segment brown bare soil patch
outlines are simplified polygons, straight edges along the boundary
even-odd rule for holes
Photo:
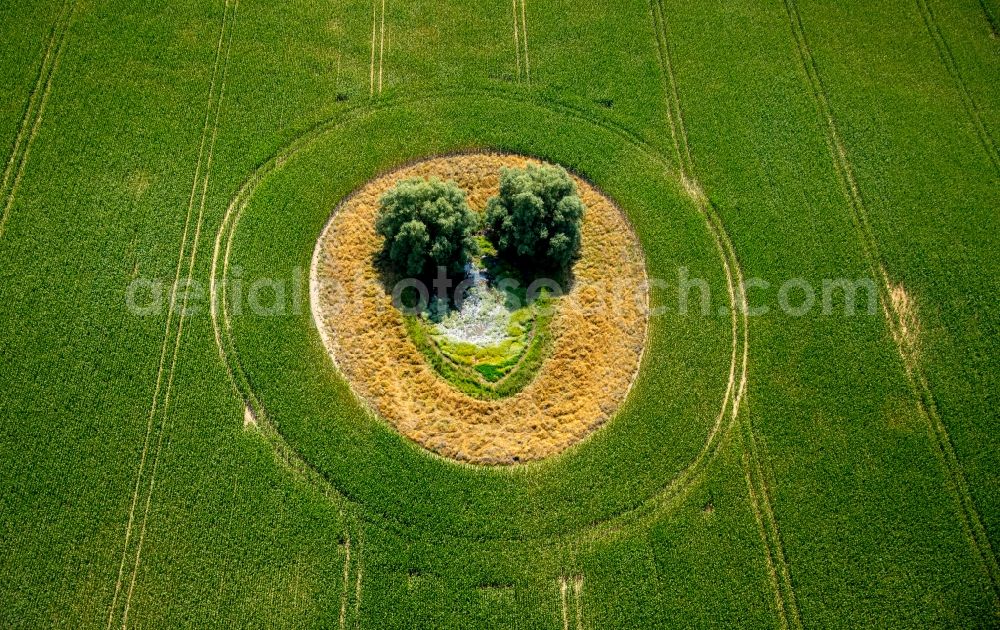
[[[456,181],[468,194],[471,207],[482,212],[489,197],[498,192],[500,167],[522,167],[533,160],[519,156],[492,154],[470,154],[427,159],[373,180],[339,206],[318,241],[311,270],[311,296],[313,315],[329,354],[357,396],[407,438],[444,457],[477,464],[509,464],[541,459],[567,449],[607,422],[625,399],[639,367],[648,328],[648,295],[645,265],[638,240],[622,213],[608,198],[582,179],[574,178],[588,210],[584,220],[581,256],[573,268],[574,282],[570,291],[558,300],[552,324],[554,339],[552,352],[532,382],[516,395],[498,400],[478,400],[459,392],[427,365],[405,330],[405,323],[380,281],[373,260],[382,243],[374,228],[379,197],[400,179],[435,176]]]

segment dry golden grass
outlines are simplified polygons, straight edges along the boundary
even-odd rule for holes
[[[429,159],[375,179],[339,206],[322,235],[315,251],[311,278],[313,314],[330,355],[357,396],[404,435],[441,456],[478,464],[506,464],[542,459],[579,442],[610,419],[625,398],[639,367],[648,325],[647,278],[641,248],[631,228],[619,209],[586,181],[575,179],[588,211],[584,220],[582,254],[574,269],[575,281],[571,290],[558,301],[552,325],[554,340],[552,352],[534,379],[519,394],[499,400],[476,400],[454,389],[427,364],[405,331],[404,321],[381,284],[372,260],[382,244],[373,227],[380,196],[402,178],[435,176],[456,181],[469,195],[470,206],[480,212],[498,188],[501,166],[523,166],[531,160],[516,155],[470,154]]]
[[[894,339],[898,346],[904,350],[904,358],[907,364],[907,369],[911,369],[913,364],[919,357],[920,324],[917,316],[915,304],[902,284],[891,285],[890,297],[892,307],[898,317],[898,329],[892,329]]]

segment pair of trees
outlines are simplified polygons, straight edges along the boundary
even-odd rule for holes
[[[439,266],[458,273],[478,251],[475,236],[482,230],[501,256],[518,265],[562,270],[568,267],[579,251],[581,240],[580,228],[585,208],[569,175],[561,167],[528,165],[525,169],[501,169],[499,194],[489,200],[483,220],[468,207],[465,193],[452,181],[413,179],[403,181],[382,197],[376,225],[377,232],[385,238],[383,255],[397,273],[418,276],[433,272]]]

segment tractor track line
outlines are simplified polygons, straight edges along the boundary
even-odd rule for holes
[[[727,290],[731,305],[731,321],[733,340],[731,368],[723,404],[720,414],[710,434],[711,441],[721,428],[729,403],[732,420],[736,423],[741,401],[746,389],[749,339],[747,310],[742,270],[731,241],[717,212],[695,180],[692,173],[693,163],[680,110],[679,95],[666,35],[666,24],[661,0],[651,0],[650,11],[661,72],[661,79],[667,113],[667,119],[682,184],[704,218],[720,252],[727,281]],[[742,359],[742,366],[739,376],[736,372],[738,358]]]
[[[732,416],[744,433],[742,442],[743,462],[753,513],[758,524],[769,574],[774,592],[781,627],[799,629],[803,627],[785,550],[773,506],[773,497],[767,480],[763,462],[765,458],[759,453],[751,420],[745,415],[743,421],[737,418],[742,405],[742,400],[746,391],[749,341],[748,311],[743,274],[731,242],[726,235],[724,239],[727,252],[735,262],[739,295],[739,309],[743,316],[742,372],[739,387],[733,396]],[[711,216],[721,224],[717,208],[709,201],[705,202],[712,211]],[[719,231],[725,235],[725,231],[719,227]]]
[[[584,630],[582,597],[583,591],[584,578],[583,574],[579,574],[574,577],[573,584],[574,598],[576,617],[576,626],[577,630]]]
[[[784,590],[784,600],[786,607],[786,613],[790,618],[791,627],[802,629],[803,625],[788,561],[773,507],[774,503],[771,486],[767,478],[768,473],[763,467],[762,462],[767,460],[758,453],[758,447],[756,439],[753,435],[753,430],[749,423],[744,423],[750,436],[749,442],[750,452],[754,454],[750,460],[755,462],[756,468],[755,473],[759,480],[760,492],[763,499],[761,503],[764,509],[765,522],[769,527],[769,532],[772,537],[772,545],[776,555],[775,559],[777,563],[781,585]]]
[[[15,165],[19,160],[22,145],[35,117],[34,113],[40,93],[44,91],[42,87],[46,81],[50,62],[56,44],[57,36],[65,7],[65,2],[49,31],[48,43],[38,67],[36,80],[28,95],[28,99],[18,127],[18,131],[3,173],[0,191],[6,191]],[[7,194],[3,193],[0,198],[6,199]]]
[[[659,58],[663,72],[661,74],[665,91],[664,96],[668,109],[671,128],[671,134],[682,174],[685,178],[694,181],[694,165],[689,146],[677,85],[677,81],[669,45],[669,34],[664,5],[662,0],[653,0],[652,3]]]
[[[363,556],[363,541],[359,549],[358,553],[355,587],[354,624],[354,628],[360,628],[361,622],[360,610],[361,606],[363,564],[362,560]]]
[[[377,0],[373,0],[372,4],[373,10],[371,43],[370,62],[370,97],[374,97],[375,87],[375,59],[376,37],[377,11]]]
[[[663,589],[661,572],[657,563],[656,553],[649,529],[642,534],[643,548],[647,553],[650,566],[649,571],[652,577],[652,581],[655,597],[655,605],[659,607]]]
[[[525,76],[527,82],[530,86],[531,80],[528,39],[528,32],[526,22],[526,0],[520,0],[521,14],[521,37],[523,44]]]
[[[344,562],[338,621],[338,627],[343,630],[350,626],[355,628],[360,626],[360,609],[361,605],[364,544],[363,529],[358,525],[358,533],[355,544],[352,545],[351,530],[352,526],[345,526],[343,547],[344,553]],[[353,587],[351,576],[353,571],[354,576]]]
[[[520,44],[518,20],[517,0],[512,0],[513,31],[513,35],[515,50],[516,74],[517,81],[521,81],[521,75]]]
[[[904,315],[892,298],[893,284],[881,256],[866,206],[832,112],[827,93],[811,50],[795,0],[784,0],[791,28],[811,92],[819,113],[825,124],[825,136],[839,184],[847,200],[851,215],[858,231],[863,253],[873,275],[878,277],[879,295],[889,330],[896,344],[912,392],[933,436],[932,445],[944,469],[957,504],[961,524],[975,551],[984,573],[990,583],[995,605],[1000,609],[1000,574],[996,557],[976,506],[948,430],[938,412],[935,400],[918,358],[916,349],[904,333]]]
[[[206,109],[206,113],[185,221],[168,310],[168,314],[151,408],[148,418],[143,448],[136,476],[136,480],[126,528],[121,562],[108,618],[107,629],[112,626],[124,578],[124,569],[133,530],[143,476],[148,457],[155,416],[160,403],[160,395],[167,358],[168,342],[173,321],[181,272],[187,253],[188,237],[199,181],[202,175],[202,167],[205,157],[205,149],[213,104],[217,103],[215,94],[219,60],[221,55],[229,10],[229,0],[225,1],[224,9]],[[171,361],[169,380],[172,384],[173,367],[176,363],[176,351],[177,343],[175,340],[175,353]],[[177,338],[179,342],[181,324],[179,322]],[[186,307],[187,291],[184,298]],[[160,439],[162,438],[162,425]],[[132,579],[134,585],[135,575]],[[196,241],[193,248],[197,247]]]
[[[140,494],[140,489],[159,400],[170,334],[176,302],[177,293],[187,249],[189,229],[197,191],[197,185],[200,178],[213,102],[215,97],[215,85],[218,62],[223,41],[227,11],[224,10],[223,18],[216,50],[216,58],[207,102],[205,119],[185,220],[167,314],[167,320],[161,350],[158,371],[141,455],[128,519],[126,524],[122,558],[108,619],[107,628],[112,626],[118,598],[122,583],[125,563],[131,538],[135,512]]]
[[[339,617],[339,627],[343,630],[345,627],[348,602],[348,596],[350,577],[351,547],[351,540],[349,532],[345,532],[345,545],[344,543],[345,556],[343,572],[342,588]]]
[[[781,627],[801,629],[803,627],[789,570],[783,547],[778,536],[777,522],[772,507],[772,499],[764,475],[764,471],[760,464],[760,456],[750,456],[757,451],[757,444],[749,423],[743,422],[744,454],[742,460],[752,509],[765,549],[765,556],[769,575],[774,591]]]
[[[122,628],[126,627],[132,598],[136,586],[146,532],[164,436],[169,430],[169,409],[178,359],[183,335],[184,324],[190,293],[188,289],[193,278],[204,217],[215,147],[225,95],[231,49],[235,31],[234,24],[239,5],[239,0],[232,0],[227,41],[218,98],[215,104],[215,113],[203,177],[200,203],[186,281],[184,297],[180,314],[170,370],[162,408],[162,420],[152,467],[132,576],[123,614]],[[224,20],[223,31],[226,24]]]
[[[788,618],[785,611],[785,603],[779,579],[774,556],[770,545],[765,542],[764,547],[764,553],[769,579],[774,593],[776,610],[779,618],[779,627],[783,630],[789,629]],[[745,450],[742,459],[752,512],[762,541],[768,541],[768,534],[763,519],[755,486],[750,473],[751,467],[747,450]]]
[[[6,202],[8,187],[16,165],[20,163],[22,152],[22,146],[31,129],[34,125],[33,121],[37,118],[38,99],[45,90],[44,86],[47,82],[52,68],[50,63],[60,35],[63,18],[68,3],[64,2],[50,30],[48,41],[41,61],[39,65],[36,80],[31,90],[18,128],[18,132],[3,174],[0,197]]]
[[[665,32],[662,6],[659,0],[650,0],[650,13],[653,24],[654,37],[656,41],[656,50],[661,71],[660,75],[663,89],[664,102],[667,111],[668,125],[674,149],[678,162],[678,168],[681,172],[682,177],[686,177],[686,170],[681,158],[682,153],[675,120],[671,95],[675,93],[672,88],[673,78],[672,64],[667,62],[667,58],[669,54],[665,40]]]
[[[0,193],[0,198],[3,208],[0,212],[0,238],[3,237],[8,219],[21,181],[27,165],[31,147],[37,135],[51,91],[53,82],[76,8],[76,0],[65,0],[62,5],[50,32],[48,43],[39,68],[38,76],[29,96],[16,138],[4,171]]]
[[[567,592],[568,592],[568,584],[565,576],[560,576],[559,587],[560,594],[563,630],[569,630],[569,612]]]
[[[915,0],[927,31],[934,44],[942,63],[953,80],[960,95],[967,114],[975,129],[980,143],[991,161],[996,172],[1000,175],[1000,156],[992,136],[982,119],[981,110],[969,91],[954,56],[927,0]]]
[[[743,445],[747,470],[754,469],[761,490],[755,492],[749,471],[746,478],[750,484],[750,497],[754,513],[757,518],[774,589],[782,628],[802,627],[782,539],[774,514],[771,495],[763,472],[764,466],[753,444],[753,429],[749,418],[738,419],[747,384],[749,337],[748,306],[742,268],[732,242],[724,228],[720,213],[701,188],[694,173],[695,168],[682,109],[677,80],[670,51],[667,22],[662,0],[650,0],[650,6],[671,135],[683,184],[710,224],[724,253],[728,277],[736,276],[736,286],[729,285],[730,300],[740,313],[732,312],[735,339],[738,318],[742,317],[742,369],[737,387],[732,393],[732,418],[749,436],[749,441]],[[734,384],[734,375],[730,375],[730,390]],[[733,353],[738,351],[734,343]]]
[[[379,44],[379,59],[378,82],[378,94],[381,95],[383,87],[384,50],[385,46],[385,0],[382,0],[381,7],[380,43]]]

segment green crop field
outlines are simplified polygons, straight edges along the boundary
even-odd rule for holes
[[[767,1],[364,0],[265,2],[258,0],[29,0],[0,7],[0,594],[0,628],[251,627],[383,628],[1000,627],[1000,10],[997,0]],[[317,239],[337,204],[374,177],[425,157],[474,151],[519,153],[566,166],[614,199],[637,233],[651,285],[649,330],[637,378],[615,417],[586,440],[540,462],[479,467],[442,458],[407,439],[360,402],[326,352],[310,310],[310,264]]]

